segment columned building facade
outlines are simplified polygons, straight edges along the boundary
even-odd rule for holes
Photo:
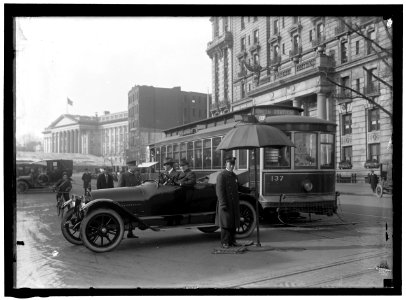
[[[66,114],[62,115],[43,131],[44,137],[43,144],[45,153],[70,153],[89,154],[106,157],[106,165],[125,165],[125,151],[128,146],[128,114],[126,111],[112,114],[106,111],[104,116],[96,116],[92,117],[88,116],[74,115]]]
[[[348,87],[370,98],[386,110],[392,114],[393,95],[391,89],[376,78],[382,79],[392,85],[392,74],[390,70],[391,58],[387,59],[382,51],[370,41],[374,41],[391,52],[391,41],[381,18],[375,17],[297,17],[293,16],[267,17],[212,17],[213,40],[208,43],[207,53],[212,61],[212,84],[213,96],[210,105],[210,115],[217,115],[231,110],[235,111],[252,105],[269,104],[280,104],[304,108],[303,115],[316,117],[333,121],[337,124],[336,142],[337,164],[342,161],[351,161],[354,169],[363,169],[366,161],[375,159],[381,162],[392,159],[391,137],[392,129],[391,117],[377,106],[342,86]],[[361,30],[356,32],[353,28]]]

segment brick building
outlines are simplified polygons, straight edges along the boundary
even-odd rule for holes
[[[207,94],[202,93],[181,91],[181,87],[167,88],[161,88],[150,86],[140,86],[136,85],[128,92],[128,117],[129,139],[129,149],[127,155],[129,161],[134,160],[138,163],[148,161],[149,152],[146,146],[161,139],[164,136],[162,130],[203,119],[207,117]]]
[[[376,41],[382,48],[391,49],[391,43],[384,25],[379,17],[346,17],[342,19],[335,17],[300,17],[290,16],[268,17],[212,17],[212,41],[208,42],[207,53],[212,60],[212,84],[213,96],[210,105],[210,114],[215,115],[249,106],[263,104],[279,104],[302,107],[305,115],[334,121],[338,124],[336,136],[337,163],[346,160],[351,161],[353,172],[365,173],[364,164],[367,160],[376,159],[381,162],[392,159],[392,149],[390,145],[392,130],[391,118],[381,109],[367,100],[355,97],[355,93],[331,83],[327,78],[341,85],[349,87],[367,96],[392,114],[393,90],[375,78],[380,78],[391,84],[393,76],[390,70],[391,56],[387,65],[383,60],[384,52],[380,51],[370,40]],[[362,35],[350,29],[360,27]]]

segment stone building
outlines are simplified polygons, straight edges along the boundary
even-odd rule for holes
[[[159,140],[164,136],[162,130],[207,118],[207,101],[208,95],[203,93],[181,91],[181,87],[167,88],[161,88],[150,86],[142,86],[136,85],[128,92],[128,102],[129,148],[127,155],[129,161],[134,160],[138,163],[149,161],[149,152],[146,146]]]
[[[376,41],[383,48],[391,49],[391,41],[384,25],[379,17],[346,17],[342,19],[335,17],[302,17],[290,16],[268,17],[246,16],[242,17],[212,17],[212,41],[208,42],[207,53],[212,61],[212,84],[213,96],[210,105],[210,114],[215,115],[230,111],[238,110],[248,106],[263,104],[279,104],[302,107],[306,116],[312,116],[334,121],[338,124],[336,136],[337,163],[347,160],[351,161],[353,169],[364,170],[364,163],[368,160],[375,159],[381,162],[392,159],[391,137],[392,131],[391,117],[377,106],[362,98],[356,98],[356,93],[336,85],[330,81],[349,87],[367,96],[391,113],[393,100],[392,91],[388,86],[379,81],[377,77],[391,84],[393,76],[390,70],[391,56],[387,65],[383,60],[385,53],[379,50],[370,40]],[[359,27],[362,34],[349,29]]]
[[[107,110],[103,116],[86,116],[66,114],[62,115],[53,122],[43,131],[44,137],[44,141],[43,145],[45,153],[78,153],[102,156],[106,158],[106,165],[125,165],[125,151],[128,147],[128,113],[127,111],[110,114]]]

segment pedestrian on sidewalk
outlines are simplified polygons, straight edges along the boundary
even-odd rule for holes
[[[91,181],[92,179],[91,174],[86,167],[85,171],[82,176],[83,184],[83,186],[85,193],[86,194],[91,191]]]
[[[378,177],[374,172],[374,170],[372,170],[370,176],[370,184],[373,192],[375,193],[376,187],[378,183]]]

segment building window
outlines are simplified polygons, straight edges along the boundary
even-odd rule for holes
[[[348,58],[347,54],[348,55],[347,51],[348,51],[347,47],[348,43],[347,41],[343,41],[342,43],[341,41],[341,63],[345,63],[348,62]]]
[[[259,56],[256,52],[253,57],[254,61],[254,65],[259,65]]]
[[[283,16],[282,18],[282,28],[286,27],[285,26],[285,21],[284,23],[285,20]]]
[[[350,113],[342,115],[342,134],[344,135],[351,134],[352,132],[352,115],[353,114]]]
[[[380,144],[378,143],[374,144],[369,144],[368,147],[369,160],[373,160],[374,159],[378,161],[379,163],[380,159]]]
[[[368,94],[373,93],[378,91],[378,86],[376,77],[373,76],[376,76],[377,69],[375,68],[372,69],[370,69],[367,71],[366,90],[366,94]]]
[[[359,53],[359,41],[356,41],[355,46],[355,54],[358,55]]]
[[[350,87],[349,83],[350,81],[349,77],[347,75],[346,77],[342,77],[341,80],[341,84],[343,87],[341,87],[341,94],[344,98],[345,97],[350,94],[350,90],[346,89],[345,87]]]
[[[297,17],[292,17],[292,20],[293,24],[297,24],[298,23],[298,19],[300,19],[296,16]]]
[[[245,29],[245,26],[244,17],[241,17],[241,30]]]
[[[254,33],[254,44],[258,44],[259,42],[259,30],[255,30]]]
[[[368,36],[369,40],[366,40],[366,50],[367,54],[369,54],[373,53],[372,43],[373,44],[370,40],[374,40],[373,41],[376,39],[376,34],[374,29],[373,31],[369,31],[367,34],[367,38]]]
[[[343,147],[342,150],[342,161],[347,161],[352,162],[352,146],[346,146],[348,147]]]
[[[274,31],[273,32],[275,35],[279,33],[279,19],[275,19],[273,23],[273,27]]]
[[[285,45],[283,42],[282,47],[282,54],[286,55],[285,54]]]
[[[245,98],[245,84],[242,80],[241,85],[241,99]]]
[[[279,46],[277,45],[276,44],[273,48],[273,57],[275,61],[279,55]]]
[[[323,23],[319,23],[317,26],[317,38],[318,40],[322,39],[322,38],[324,35],[324,25]]]
[[[368,130],[369,132],[372,131],[380,130],[380,116],[378,107],[373,109],[370,109],[368,112]]]
[[[242,39],[241,37],[241,52],[244,52],[246,48],[246,40],[244,36]]]
[[[360,80],[358,77],[355,81],[355,90],[359,92],[360,92]]]
[[[253,18],[253,22],[256,22],[258,20],[258,16],[254,16]]]
[[[310,30],[309,33],[309,41],[311,42],[313,40],[312,33],[314,31]]]

